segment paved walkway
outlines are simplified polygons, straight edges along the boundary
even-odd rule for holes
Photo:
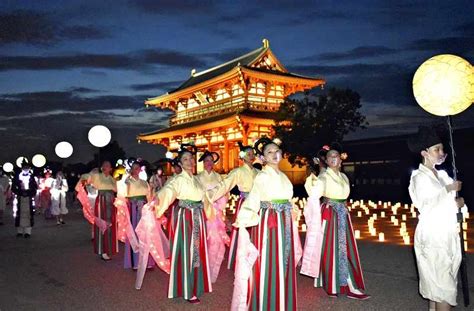
[[[37,222],[31,239],[16,238],[12,219],[7,220],[6,225],[0,227],[0,310],[197,310],[226,310],[230,308],[233,278],[231,273],[223,267],[213,293],[204,295],[200,306],[191,305],[180,299],[166,299],[168,276],[159,270],[147,273],[142,290],[134,290],[135,272],[122,269],[123,260],[121,254],[109,262],[103,262],[92,253],[92,245],[90,239],[90,227],[78,211],[72,211],[66,219],[67,225],[57,227],[54,221],[45,221],[41,215],[36,217]],[[301,310],[427,310],[427,302],[419,296],[417,278],[413,253],[410,247],[360,241],[359,247],[368,293],[372,295],[372,299],[365,301],[357,301],[344,298],[330,298],[320,289],[312,288],[312,279],[298,275],[298,303]],[[469,254],[469,260],[473,265],[470,270],[470,280],[474,285],[474,254]],[[455,310],[474,310],[474,304],[469,308],[459,307]],[[474,286],[471,286],[471,296],[474,301]],[[458,303],[463,298],[458,295]]]

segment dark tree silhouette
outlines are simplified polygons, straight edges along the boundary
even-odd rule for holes
[[[337,141],[340,142],[346,134],[359,128],[365,128],[367,124],[366,119],[361,113],[360,95],[356,92],[349,89],[341,89],[331,88],[325,94],[317,95],[305,93],[302,99],[293,99],[287,98],[281,105],[276,117],[274,129],[276,137],[280,138],[283,142],[285,151],[291,154],[289,158],[290,163],[302,165],[306,164],[306,159],[312,158],[320,149],[322,145]]]

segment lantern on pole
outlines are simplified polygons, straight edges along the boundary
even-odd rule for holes
[[[455,153],[453,139],[453,133],[451,116],[458,114],[469,108],[474,101],[474,68],[469,62],[458,56],[447,54],[441,54],[433,57],[424,62],[417,70],[413,79],[413,90],[417,103],[426,111],[437,116],[446,116],[449,132],[452,165],[454,179],[457,180],[457,172],[455,160]],[[469,304],[469,288],[467,276],[467,268],[464,244],[464,238],[461,229],[460,234],[462,260],[460,270],[464,301],[466,308]],[[459,209],[457,216],[461,226],[463,219],[461,209]]]
[[[57,144],[55,148],[55,152],[57,156],[64,159],[68,158],[72,155],[73,151],[73,147],[70,143],[66,141],[62,141]]]
[[[17,158],[15,162],[15,163],[17,166],[17,167],[21,168],[22,166],[23,161],[26,160],[27,162],[27,159],[23,156],[21,156]]]
[[[91,128],[88,133],[88,139],[90,143],[94,146],[99,148],[104,147],[110,142],[111,138],[111,134],[110,130],[106,127],[102,125],[96,125]]]
[[[3,164],[2,168],[4,172],[9,173],[13,172],[14,168],[13,164],[9,162],[7,162]]]
[[[46,159],[44,155],[40,154],[37,154],[32,157],[32,163],[35,167],[39,168],[43,167],[46,163]]]

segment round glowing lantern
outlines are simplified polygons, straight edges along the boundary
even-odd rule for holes
[[[88,133],[88,139],[91,144],[96,147],[103,147],[107,145],[110,142],[111,138],[111,134],[110,130],[106,127],[102,125],[96,125],[91,128]]]
[[[413,80],[413,91],[417,102],[423,109],[432,114],[439,116],[446,116],[455,115],[462,112],[470,106],[474,100],[474,68],[469,62],[458,56],[447,54],[441,54],[433,57],[424,62],[416,71]]]
[[[35,167],[39,168],[43,167],[46,163],[46,157],[41,154],[37,154],[32,157],[32,163]]]
[[[17,158],[15,164],[16,162],[17,167],[21,168],[22,166],[23,161],[26,160],[27,162],[27,159],[25,157],[21,156]]]
[[[173,159],[173,153],[171,151],[167,151],[165,155],[167,159]]]
[[[55,152],[58,157],[63,158],[63,159],[68,158],[72,155],[73,151],[73,147],[69,142],[63,141],[57,144],[55,148]]]
[[[7,162],[3,164],[2,168],[4,172],[9,173],[13,171],[14,167],[12,163],[8,162]]]

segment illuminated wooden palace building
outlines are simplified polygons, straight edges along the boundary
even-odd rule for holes
[[[263,46],[249,53],[223,64],[201,72],[192,71],[189,79],[176,89],[160,96],[148,99],[144,104],[172,110],[176,113],[170,119],[168,128],[138,135],[139,141],[164,145],[171,151],[176,151],[182,142],[193,142],[201,149],[206,149],[218,152],[222,156],[217,168],[222,172],[227,172],[238,165],[238,149],[237,142],[241,140],[244,144],[251,144],[262,135],[272,136],[273,117],[284,98],[299,91],[307,90],[325,84],[323,79],[308,77],[290,73],[280,62],[270,49],[268,40],[264,39]]]

